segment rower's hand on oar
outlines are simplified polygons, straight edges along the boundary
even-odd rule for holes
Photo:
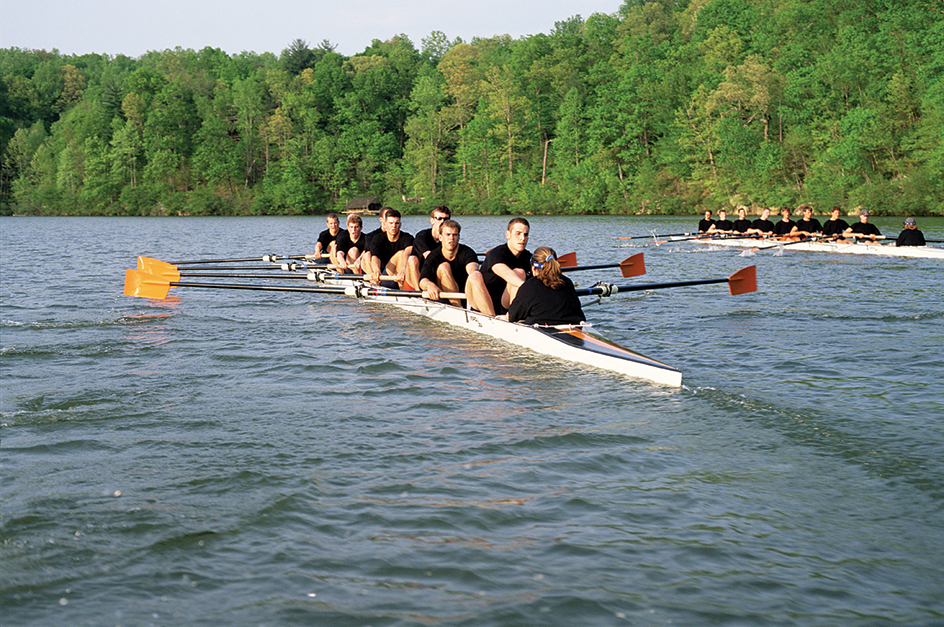
[[[425,297],[431,300],[439,300],[440,296],[440,290],[438,286],[430,280],[421,281],[420,288],[424,293]]]
[[[372,270],[368,276],[370,283],[376,285],[380,285],[380,271]]]

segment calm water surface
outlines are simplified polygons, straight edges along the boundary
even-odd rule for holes
[[[142,255],[171,260],[307,253],[325,222],[318,218],[119,219],[0,218],[2,301],[2,482],[0,607],[5,625],[457,625],[470,626],[559,625],[944,625],[944,262],[768,251],[741,258],[739,251],[617,240],[613,236],[688,232],[696,218],[534,218],[531,244],[576,251],[581,264],[617,262],[633,252],[645,252],[648,277],[622,280],[605,270],[583,273],[578,283],[723,278],[744,265],[758,264],[759,292],[733,298],[722,285],[630,293],[584,307],[599,332],[620,343],[683,369],[683,389],[663,388],[544,357],[404,313],[335,296],[183,289],[161,303],[122,296],[123,274]],[[506,218],[462,218],[464,242],[482,250],[502,241]],[[920,223],[927,236],[944,240],[944,219]],[[882,232],[897,233],[901,219],[878,219]],[[414,233],[429,222],[407,217],[404,229]]]

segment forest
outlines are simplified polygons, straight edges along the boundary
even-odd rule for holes
[[[342,210],[353,196],[372,196],[407,213],[426,212],[439,203],[465,214],[693,214],[707,209],[812,204],[820,214],[837,205],[850,212],[862,206],[881,215],[944,215],[944,3],[938,0],[625,0],[616,13],[563,18],[550,33],[522,37],[494,36],[462,41],[434,31],[417,45],[404,35],[379,40],[354,57],[338,54],[328,40],[316,46],[297,38],[280,52],[228,54],[216,48],[151,51],[138,58],[104,54],[65,55],[55,51],[0,48],[0,213],[25,215],[240,215],[319,214]]]

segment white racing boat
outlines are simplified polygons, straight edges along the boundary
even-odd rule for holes
[[[413,296],[385,295],[372,288],[352,286],[347,292],[367,302],[389,305],[435,320],[495,338],[550,356],[619,373],[631,377],[673,387],[681,386],[682,372],[676,368],[647,357],[619,345],[591,331],[589,325],[546,326],[541,324],[533,326],[512,322],[464,308]]]
[[[669,241],[688,241],[707,246],[728,247],[759,250],[777,250],[781,249],[795,251],[818,252],[916,258],[944,259],[944,249],[927,246],[897,247],[893,244],[837,242],[816,239],[800,240],[793,239],[779,240],[775,238],[761,239],[756,238],[720,237],[690,238],[674,237]]]

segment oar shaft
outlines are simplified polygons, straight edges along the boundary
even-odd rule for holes
[[[724,278],[722,279],[712,279],[694,280],[677,282],[655,283],[621,286],[601,286],[586,288],[577,288],[576,293],[581,296],[588,295],[608,295],[620,292],[643,291],[648,290],[709,284],[726,283],[728,279]]]

